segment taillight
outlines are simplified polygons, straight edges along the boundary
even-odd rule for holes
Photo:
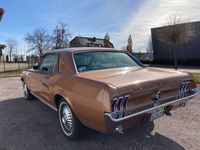
[[[126,96],[122,96],[118,98],[114,98],[112,101],[112,112],[116,113],[115,114],[115,118],[121,118],[125,116],[126,114],[128,99],[129,95],[124,95]]]
[[[183,82],[180,87],[179,92],[179,94],[186,93],[189,91],[189,86],[190,82]]]
[[[182,83],[179,89],[179,93],[177,98],[182,98],[188,95],[186,94],[191,90],[189,89],[190,81],[186,81]]]

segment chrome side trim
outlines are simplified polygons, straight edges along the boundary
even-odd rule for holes
[[[105,115],[106,116],[110,118],[112,120],[110,121],[116,122],[125,121],[123,120],[129,119],[136,116],[147,113],[149,113],[155,110],[155,109],[159,109],[158,108],[170,105],[175,105],[175,104],[183,102],[183,103],[190,99],[194,97],[198,94],[198,93],[199,92],[195,93],[192,95],[182,98],[166,103],[156,106],[155,107],[144,110],[130,115],[128,116],[126,116],[122,118],[116,119],[112,117],[112,114],[114,113],[104,113]]]
[[[74,53],[72,53],[72,59],[75,70],[75,73],[78,74],[79,72],[77,68],[77,67],[74,57]]]
[[[35,92],[30,91],[30,93],[40,100],[42,102],[54,110],[57,111],[57,109],[48,103],[42,98],[34,93]]]

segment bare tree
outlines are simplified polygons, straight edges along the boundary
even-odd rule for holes
[[[110,37],[108,33],[106,33],[104,38],[105,40],[110,41]]]
[[[158,30],[158,36],[160,40],[161,41],[166,43],[170,45],[173,52],[174,57],[174,61],[175,69],[178,69],[177,49],[177,45],[180,44],[184,43],[189,41],[196,36],[195,33],[193,25],[186,23],[189,21],[184,21],[181,17],[173,16],[175,17],[170,17],[166,24],[167,26],[163,28]]]
[[[7,38],[6,43],[8,50],[10,62],[12,60],[12,56],[13,50],[17,48],[17,41],[14,39],[8,39]]]
[[[45,52],[49,49],[50,49],[51,45],[51,38],[49,34],[48,34],[46,30],[39,28],[35,30],[31,33],[28,33],[25,38],[25,41],[29,44],[30,48],[28,51],[35,51],[39,54],[40,58],[42,58]]]
[[[53,49],[56,49],[65,48],[69,46],[69,39],[71,38],[71,34],[69,30],[66,25],[67,24],[61,23],[59,23],[55,28],[53,31],[52,40],[53,45]]]
[[[152,38],[150,37],[148,42],[147,47],[146,49],[147,53],[153,53],[153,49]]]
[[[130,34],[128,38],[127,50],[132,53],[132,46],[133,46],[131,34]]]

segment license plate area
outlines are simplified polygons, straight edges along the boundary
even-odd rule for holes
[[[152,111],[150,119],[150,121],[152,121],[159,118],[163,116],[164,108],[165,107],[162,107],[158,108]]]

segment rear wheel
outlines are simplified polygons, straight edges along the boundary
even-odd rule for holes
[[[59,119],[61,127],[63,132],[66,136],[67,138],[72,139],[76,139],[79,135],[81,127],[81,123],[80,122],[74,113],[71,108],[68,104],[68,103],[63,100],[59,103]]]
[[[25,83],[23,83],[23,90],[24,96],[26,100],[32,100],[34,96],[30,93],[30,91]]]

